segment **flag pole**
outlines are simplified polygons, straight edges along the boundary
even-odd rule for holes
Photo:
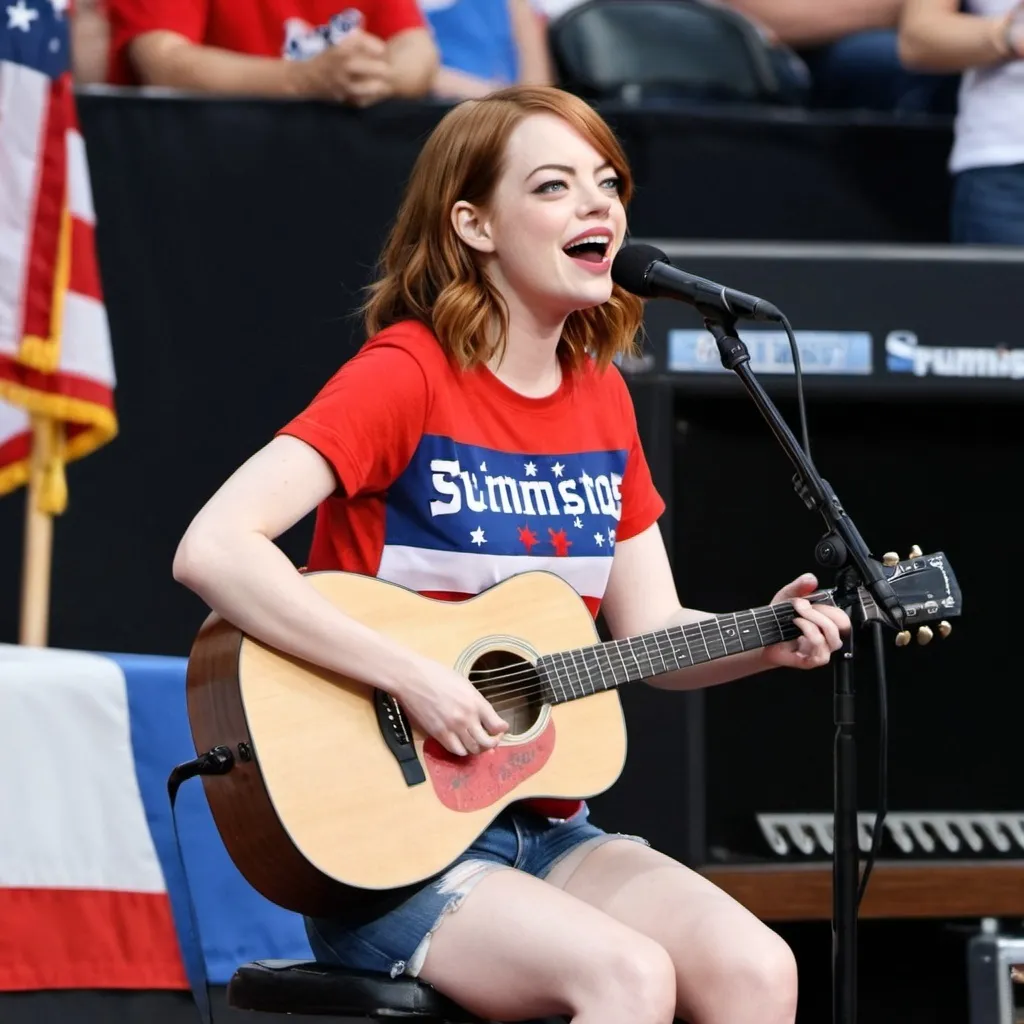
[[[53,517],[49,512],[43,511],[42,492],[46,471],[54,455],[55,434],[52,421],[44,415],[34,413],[31,417],[32,435],[29,482],[27,490],[24,538],[19,641],[22,645],[43,647],[47,645],[53,534]]]

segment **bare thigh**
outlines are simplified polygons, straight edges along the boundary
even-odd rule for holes
[[[556,865],[546,881],[659,943],[672,956],[677,978],[678,1015],[696,1024],[725,1021],[731,1024],[791,1022],[796,1012],[796,964],[786,942],[739,903],[702,876],[661,853],[635,842],[610,841],[594,849],[574,851]]]
[[[659,944],[591,905],[520,871],[506,868],[483,877],[454,912],[445,915],[433,935],[419,976],[472,1012],[487,1019],[510,1021],[567,1014],[580,1024],[667,1024],[672,1020],[675,1003],[675,977],[671,961]]]

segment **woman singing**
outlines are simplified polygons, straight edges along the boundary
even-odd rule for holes
[[[228,621],[274,648],[393,693],[421,729],[458,757],[474,757],[501,743],[506,724],[466,678],[350,619],[312,589],[273,540],[316,508],[309,568],[373,575],[439,599],[463,599],[526,569],[546,569],[564,577],[617,638],[698,620],[711,613],[682,608],[657,522],[665,506],[652,484],[626,386],[611,359],[630,350],[641,322],[641,303],[610,280],[612,258],[623,241],[632,178],[609,126],[583,101],[553,88],[516,87],[458,105],[441,120],[417,160],[365,309],[367,342],[293,421],[231,476],[191,523],[177,551],[173,573]],[[378,912],[348,920],[308,920],[308,935],[317,958],[347,966],[417,976],[485,1019],[510,1021],[564,1014],[578,1024],[664,1024],[677,1015],[695,1024],[793,1024],[798,985],[793,954],[777,935],[707,880],[635,838],[605,833],[590,822],[585,804],[534,800],[514,804],[445,872],[398,900],[382,894]],[[780,666],[815,668],[826,664],[849,623],[842,611],[806,602],[817,582],[802,575],[773,598],[794,601],[801,638],[659,677],[656,685],[677,690],[709,686]]]

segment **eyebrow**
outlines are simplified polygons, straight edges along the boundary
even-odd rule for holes
[[[553,164],[544,164],[533,169],[527,176],[526,181],[537,173],[543,170],[554,170],[570,176],[575,176],[575,169],[567,165]],[[595,174],[607,169],[613,168],[611,161],[606,161],[595,169]]]

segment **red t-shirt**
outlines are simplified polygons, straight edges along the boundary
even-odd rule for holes
[[[257,56],[297,58],[310,55],[323,47],[332,30],[332,21],[336,27],[354,10],[360,13],[364,30],[385,40],[407,29],[426,27],[417,0],[108,0],[111,35],[109,79],[114,84],[135,85],[138,80],[127,58],[126,47],[137,35],[156,30],[173,31],[196,43]]]
[[[433,333],[419,322],[402,322],[379,333],[332,377],[310,405],[280,431],[309,443],[332,465],[342,488],[318,507],[308,570],[344,570],[384,579],[438,599],[460,599],[475,595],[517,573],[542,569],[558,574],[573,587],[596,617],[605,590],[616,543],[643,532],[658,519],[666,507],[654,486],[639,440],[631,399],[621,374],[614,366],[601,374],[592,366],[565,377],[553,395],[533,400],[510,389],[484,366],[464,373],[449,361]],[[579,801],[531,801],[542,813],[565,818],[579,809]]]

